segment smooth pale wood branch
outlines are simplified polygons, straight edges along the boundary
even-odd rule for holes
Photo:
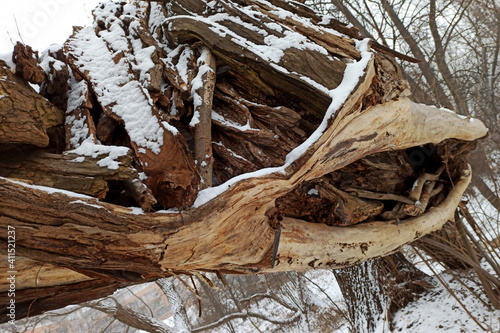
[[[444,202],[418,217],[406,219],[401,221],[361,223],[355,226],[345,227],[332,227],[317,223],[309,223],[291,218],[285,218],[282,222],[281,238],[277,261],[273,269],[264,269],[264,271],[273,271],[302,270],[310,268],[337,268],[353,266],[371,258],[387,255],[396,251],[401,246],[418,239],[424,235],[440,229],[448,220],[453,219],[454,213],[461,199],[462,195],[470,182],[471,173],[470,168],[464,172],[463,177],[450,192]]]
[[[156,199],[153,195],[151,191],[141,180],[136,177],[135,179],[128,179],[123,181],[124,187],[128,194],[130,194],[134,200],[138,203],[145,212],[151,211],[153,205],[157,203]]]
[[[74,149],[80,146],[84,140],[91,139],[96,145],[97,143],[96,125],[90,111],[93,106],[91,100],[91,93],[86,82],[85,81],[81,81],[74,84],[69,92],[69,96],[77,95],[80,102],[77,106],[70,108],[66,111],[65,134],[66,150]]]

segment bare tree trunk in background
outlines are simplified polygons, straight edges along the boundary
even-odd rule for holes
[[[376,326],[382,321],[386,322],[390,328],[392,317],[397,311],[402,308],[432,287],[428,280],[428,276],[416,268],[400,253],[395,254],[382,258],[378,258],[352,267],[333,271],[346,302],[353,329],[357,333],[373,332]]]
[[[500,211],[500,198],[498,194],[498,192],[493,191],[490,187],[483,179],[480,175],[475,175],[472,179],[472,185],[477,188],[484,197],[484,198],[488,200],[493,207]]]
[[[368,38],[375,40],[375,39],[372,34],[368,32],[368,31],[365,27],[356,17],[344,4],[342,0],[332,0],[332,3],[336,6],[338,10],[340,10],[350,23],[354,25],[359,31],[362,36]]]
[[[363,36],[376,40],[375,36],[369,32],[363,23],[360,22],[356,16],[346,5],[352,6],[354,7],[361,4],[357,3],[350,3],[344,4],[344,0],[332,0],[333,5],[345,16],[347,20],[357,28]],[[412,92],[412,99],[417,102],[430,105],[436,103],[436,99],[423,88],[423,82],[418,82],[402,68],[402,70],[404,77],[410,84]],[[377,25],[373,13],[369,12],[368,17],[362,17],[367,21],[372,20],[372,27],[376,30],[378,38],[382,41],[383,44],[387,46],[386,37]],[[361,15],[358,10],[356,14]],[[366,10],[370,10],[369,6]]]
[[[494,177],[500,170],[494,170],[488,162],[488,158],[485,151],[484,146],[481,145],[475,150],[471,154],[471,165],[474,171],[473,176],[471,180],[471,185],[475,187],[482,194],[485,199],[489,201],[491,205],[499,211],[500,211],[500,195],[498,187],[493,189],[484,181],[483,177]],[[496,186],[495,181],[493,178],[493,186]]]
[[[463,93],[460,84],[453,76],[447,62],[445,56],[445,52],[442,40],[438,30],[438,27],[436,21],[436,0],[430,0],[429,21],[429,25],[434,42],[436,62],[439,70],[455,101],[456,108],[462,115],[470,115],[466,98]]]
[[[388,0],[381,0],[384,8],[402,37],[410,48],[415,58],[422,60],[418,64],[419,67],[435,95],[437,101],[442,107],[453,108],[451,102],[442,88],[438,78],[426,60],[426,58],[418,43],[411,34],[400,19],[392,6]]]
[[[103,300],[100,300],[83,303],[82,305],[105,313],[115,318],[124,324],[139,330],[143,330],[147,332],[156,333],[170,333],[172,332],[164,323],[149,316],[140,314],[122,305],[116,300],[111,297]]]
[[[174,327],[176,332],[183,333],[191,333],[191,327],[186,311],[185,307],[181,298],[170,278],[164,278],[156,281],[158,285],[166,295],[170,304],[174,322]]]

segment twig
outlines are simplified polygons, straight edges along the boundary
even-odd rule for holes
[[[42,263],[35,277],[35,298],[30,304],[28,308],[27,315],[26,314],[26,319],[29,319],[30,312],[31,308],[34,303],[38,298],[38,280],[39,274],[41,270],[42,269],[44,264]]]
[[[335,301],[332,300],[330,296],[326,293],[327,292],[316,283],[310,279],[304,274],[303,276],[310,282],[317,287],[320,291],[326,295],[326,296],[337,309],[341,314],[349,323],[352,327],[354,327],[353,323],[350,318],[346,315],[344,310],[343,310],[337,305]]]
[[[21,34],[19,28],[16,17],[17,16],[13,15],[17,31],[22,43],[25,45],[26,45],[26,44],[23,39]]]
[[[170,271],[169,273],[170,273],[178,279],[192,294],[198,298],[198,300],[201,300],[201,298],[198,293],[196,289],[196,291],[183,280],[176,274],[174,272]]]
[[[267,278],[267,276],[268,275],[264,274],[264,277],[266,281],[268,287],[271,293],[276,297],[278,297],[271,288],[269,282]]]
[[[196,292],[196,294],[198,297],[199,314],[200,319],[202,315],[202,311],[201,298],[199,297],[199,293],[196,286],[195,282],[192,275],[191,277],[190,277],[190,278],[194,288]]]
[[[194,271],[192,273],[197,276],[200,280],[208,285],[211,289],[215,290],[220,291],[220,288],[207,277],[198,272]]]

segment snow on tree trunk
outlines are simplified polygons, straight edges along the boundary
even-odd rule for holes
[[[115,318],[128,326],[141,330],[153,333],[171,333],[172,331],[162,322],[152,317],[137,312],[122,305],[114,298],[108,298],[110,299],[98,300],[85,303],[82,305],[102,312]]]
[[[176,290],[173,284],[169,278],[158,279],[157,283],[163,291],[167,297],[170,305],[174,323],[174,327],[178,333],[187,333],[191,332],[190,324],[187,315],[184,305],[180,296]]]

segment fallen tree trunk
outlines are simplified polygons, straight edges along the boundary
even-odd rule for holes
[[[84,196],[69,192],[56,181],[45,183],[18,160],[23,169],[0,177],[0,238],[7,239],[8,230],[15,230],[15,255],[53,268],[54,275],[44,277],[44,269],[37,273],[47,286],[40,289],[29,270],[18,271],[16,279],[27,282],[17,289],[19,313],[25,313],[36,296],[31,315],[51,308],[105,296],[118,287],[177,274],[192,274],[204,271],[247,274],[350,266],[394,252],[400,247],[442,227],[452,216],[471,177],[467,162],[474,141],[486,135],[487,130],[479,120],[464,118],[450,111],[413,103],[408,99],[406,86],[392,58],[371,50],[369,41],[356,40],[356,32],[335,21],[323,24],[322,19],[301,4],[281,2],[185,0],[166,5],[104,2],[94,11],[95,27],[78,29],[60,50],[47,53],[42,63],[50,63],[49,70],[68,70],[68,102],[52,94],[46,96],[66,110],[67,137],[61,147],[77,148],[73,152],[99,151],[97,142],[128,147],[134,158],[125,167],[129,179],[105,179],[110,192],[82,192],[83,184],[69,190],[93,195]],[[422,187],[417,183],[431,173],[441,185]],[[61,163],[49,170],[50,178],[61,179],[55,172],[68,162],[59,154]],[[44,87],[52,88],[54,75],[47,75]],[[91,283],[101,286],[96,291],[88,292]],[[10,289],[4,279],[0,291]]]
[[[87,195],[95,197],[99,199],[104,199],[109,188],[107,184],[107,180],[124,180],[133,179],[135,170],[129,167],[131,162],[131,156],[125,155],[120,156],[121,161],[116,161],[117,166],[116,169],[110,169],[106,166],[99,166],[98,162],[110,157],[103,153],[100,157],[94,158],[90,156],[86,157],[75,154],[65,154],[65,155],[36,152],[30,153],[16,154],[11,152],[8,154],[0,154],[1,158],[0,165],[0,176],[16,179],[22,179],[34,184],[57,188]]]

